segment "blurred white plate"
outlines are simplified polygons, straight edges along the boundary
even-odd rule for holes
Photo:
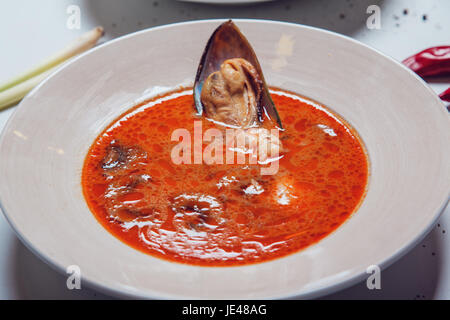
[[[243,4],[249,4],[263,2],[276,1],[274,0],[179,0],[177,1],[186,2],[193,2],[200,3],[217,4],[226,5]]]

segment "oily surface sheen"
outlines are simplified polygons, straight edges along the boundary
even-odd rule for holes
[[[278,174],[261,176],[259,165],[240,165],[174,164],[171,159],[172,148],[180,142],[171,140],[171,133],[178,128],[187,128],[193,136],[194,120],[203,121],[203,132],[215,125],[194,115],[193,96],[187,93],[166,97],[148,108],[148,101],[138,106],[115,122],[98,137],[88,152],[82,174],[83,191],[88,204],[98,221],[110,232],[128,245],[154,256],[178,262],[208,266],[227,266],[261,262],[288,255],[317,242],[340,226],[358,206],[364,195],[368,177],[367,157],[359,140],[346,125],[322,107],[305,99],[273,90],[272,95],[286,130],[280,133],[283,149]]]

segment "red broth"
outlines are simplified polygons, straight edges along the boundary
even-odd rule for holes
[[[368,178],[368,163],[365,151],[354,130],[325,108],[312,101],[279,91],[272,91],[272,96],[277,107],[285,129],[280,135],[284,150],[277,175],[261,175],[259,165],[240,165],[174,164],[171,159],[172,148],[179,143],[171,140],[171,133],[178,128],[185,128],[193,133],[195,120],[202,121],[203,131],[216,125],[194,115],[193,95],[186,91],[140,104],[112,123],[95,141],[88,152],[82,174],[82,186],[87,203],[98,221],[113,235],[131,247],[153,256],[177,262],[206,266],[231,266],[262,262],[292,254],[315,243],[335,230],[355,211],[364,197]]]

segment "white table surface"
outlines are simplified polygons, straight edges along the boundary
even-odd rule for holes
[[[399,60],[430,46],[450,44],[450,0],[282,0],[254,5],[240,6],[215,6],[165,0],[2,0],[0,15],[0,82],[32,66],[57,50],[85,31],[97,25],[103,25],[106,30],[106,40],[128,33],[150,27],[174,22],[210,18],[258,18],[289,21],[324,28],[351,36]],[[441,217],[439,223],[423,242],[381,274],[382,290],[369,291],[363,283],[326,297],[332,299],[450,299],[450,205]],[[79,299],[108,297],[87,288],[77,291],[69,291],[66,287],[66,278],[51,269],[22,245],[9,226],[4,217],[0,215],[0,299]],[[366,26],[366,8],[374,3],[381,8],[381,30],[369,30]],[[70,30],[66,27],[67,7],[73,4],[81,7],[81,30]],[[15,109],[0,112],[0,130]],[[445,83],[432,83],[432,88],[439,93],[450,86],[450,79]]]

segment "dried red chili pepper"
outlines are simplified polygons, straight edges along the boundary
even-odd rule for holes
[[[425,50],[404,60],[403,63],[405,65],[422,77],[450,75],[450,46],[440,46],[438,47],[433,47]]]
[[[440,98],[445,101],[450,102],[450,88],[448,88],[448,89],[440,94]]]

